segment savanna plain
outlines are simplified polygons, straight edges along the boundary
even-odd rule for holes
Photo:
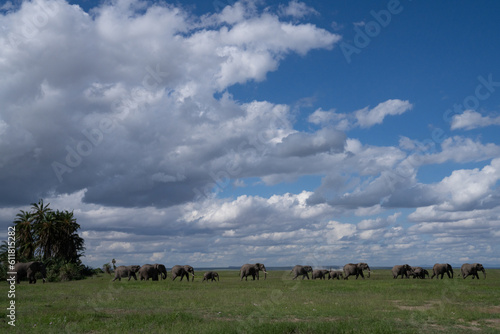
[[[8,326],[7,307],[10,300],[7,296],[8,286],[5,281],[1,283],[1,332],[28,333],[234,333],[420,333],[424,332],[443,333],[500,333],[500,269],[487,270],[487,279],[458,278],[459,270],[455,270],[455,278],[433,279],[393,279],[390,270],[373,270],[370,278],[341,280],[293,280],[288,271],[268,271],[267,279],[240,281],[238,271],[219,271],[220,282],[202,282],[203,272],[198,272],[194,282],[167,279],[163,281],[112,281],[113,277],[105,273],[85,280],[42,284],[41,279],[34,285],[24,281],[16,287],[16,327]]]

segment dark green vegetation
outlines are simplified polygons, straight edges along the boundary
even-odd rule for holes
[[[293,280],[287,271],[269,271],[267,280],[240,282],[238,271],[219,271],[220,282],[202,282],[203,272],[196,272],[195,282],[173,281],[169,278],[165,281],[132,281],[111,282],[112,275],[102,274],[85,280],[31,285],[24,282],[16,287],[16,327],[8,329],[21,333],[209,333],[415,333],[427,332],[440,333],[500,332],[500,270],[486,269],[487,279],[476,280],[459,278],[438,280],[402,279],[393,280],[391,270],[374,270],[370,279],[328,280]],[[8,327],[5,309],[7,305],[7,283],[0,282],[1,329]]]
[[[7,279],[7,267],[9,263],[21,262],[42,261],[47,269],[47,277],[49,281],[61,281],[82,278],[87,275],[92,274],[93,270],[83,265],[80,259],[84,250],[84,239],[78,235],[79,225],[76,221],[73,212],[53,210],[41,200],[31,204],[31,210],[27,212],[22,210],[17,214],[12,227],[15,233],[15,247],[10,249],[6,240],[1,243],[0,250],[0,279]],[[11,260],[11,251],[15,251],[15,257]],[[14,237],[8,239],[13,244]]]

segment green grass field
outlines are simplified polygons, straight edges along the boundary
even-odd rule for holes
[[[219,271],[221,277],[220,282],[201,282],[202,273],[198,271],[195,282],[173,281],[169,278],[165,281],[151,282],[128,280],[112,282],[112,276],[104,275],[79,281],[30,285],[25,281],[16,287],[16,327],[9,327],[6,308],[9,302],[7,296],[8,286],[5,281],[1,283],[1,332],[38,333],[242,333],[405,333],[438,332],[468,333],[473,332],[500,333],[500,270],[487,270],[487,279],[474,280],[461,278],[437,280],[393,279],[389,270],[374,270],[370,279],[328,280],[292,280],[287,271],[270,271],[267,280],[240,282],[237,271]]]

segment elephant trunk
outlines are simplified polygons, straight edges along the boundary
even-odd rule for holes
[[[366,268],[368,269],[368,273],[367,278],[370,278],[371,271],[369,266]]]
[[[265,279],[267,279],[267,271],[264,271]]]
[[[484,268],[483,267],[482,271],[484,275],[484,279],[486,279],[486,273]]]

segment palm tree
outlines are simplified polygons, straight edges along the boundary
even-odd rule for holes
[[[61,257],[70,262],[76,262],[83,253],[84,247],[84,241],[77,233],[81,226],[77,222],[72,211],[56,211],[56,220],[58,227],[58,234],[57,243],[55,244],[54,251],[55,256]]]
[[[45,260],[52,258],[62,260],[66,262],[78,263],[79,259],[83,254],[84,248],[84,240],[77,233],[80,228],[72,211],[54,211],[48,206],[51,204],[44,204],[42,199],[37,203],[33,203],[30,212],[21,211],[14,222],[16,229],[16,233],[18,249],[20,256],[26,260],[30,260],[37,256]]]
[[[2,265],[7,266],[8,262],[8,249],[9,249],[7,241],[4,240],[0,246],[0,263],[1,261]]]
[[[33,215],[29,212],[22,211],[16,215],[14,222],[16,233],[16,247],[21,258],[29,260],[29,259],[33,259],[36,247],[32,229],[32,223]]]
[[[48,212],[43,218],[43,220],[39,220],[33,227],[36,238],[36,255],[40,256],[45,260],[53,257],[55,245],[59,242],[58,239],[59,236],[57,223],[55,219],[55,214],[52,212]]]
[[[103,265],[103,271],[108,274],[111,274],[111,265],[108,263],[107,263]]]

